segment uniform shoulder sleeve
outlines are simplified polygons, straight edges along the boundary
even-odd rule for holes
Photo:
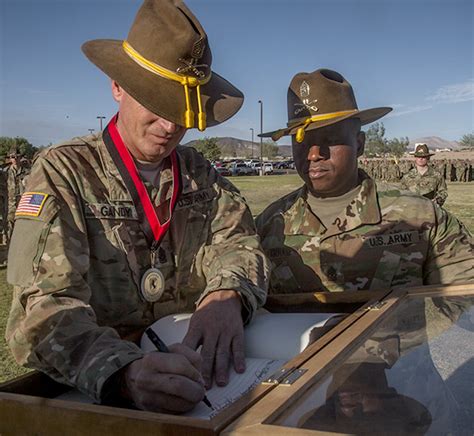
[[[43,254],[44,246],[52,225],[61,207],[61,197],[65,192],[64,188],[67,184],[60,172],[47,160],[41,157],[36,160],[29,177],[26,189],[21,198],[15,213],[14,232],[10,243],[7,275],[7,279],[11,284],[21,286],[31,286],[35,278],[40,260]]]
[[[468,229],[453,215],[434,203],[434,221],[430,233],[430,249],[425,263],[424,278],[424,284],[470,283],[474,282],[474,261],[473,239]]]

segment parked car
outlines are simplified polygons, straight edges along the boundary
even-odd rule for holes
[[[232,175],[230,170],[228,168],[221,166],[215,168],[218,174],[225,177],[230,176]]]
[[[251,159],[244,162],[249,166],[252,167],[256,164],[259,164],[260,160],[258,159]]]
[[[263,174],[265,175],[272,174],[274,170],[273,165],[272,163],[268,162],[264,162],[263,165]],[[255,171],[258,175],[260,172],[260,163],[256,164],[253,167]]]
[[[264,174],[272,174],[274,170],[273,163],[269,162],[265,162],[263,165],[263,168]]]
[[[275,170],[276,169],[287,169],[291,168],[291,161],[280,161],[273,164]]]
[[[255,174],[255,170],[244,163],[233,163],[230,167],[230,171],[232,176],[253,175]]]

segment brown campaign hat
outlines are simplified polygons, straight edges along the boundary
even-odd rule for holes
[[[221,123],[235,114],[241,107],[244,97],[239,90],[219,75],[211,71],[212,56],[206,33],[197,19],[181,0],[145,0],[138,12],[126,40],[99,39],[86,42],[82,47],[83,52],[92,62],[111,78],[118,82],[121,87],[144,107],[156,114],[179,125],[189,128],[197,126],[201,130]]]
[[[352,87],[348,81],[340,74],[328,69],[319,69],[310,73],[303,72],[295,75],[290,84],[287,97],[288,111],[288,120],[287,127],[274,131],[265,133],[258,136],[270,137],[275,141],[286,135],[296,135],[296,140],[301,143],[304,138],[304,132],[331,125],[350,118],[359,118],[363,126],[382,117],[393,109],[389,107],[381,107],[363,110],[359,110],[356,101]]]
[[[399,394],[394,388],[389,387],[385,371],[386,364],[364,362],[344,364],[336,370],[327,391],[326,403],[308,412],[300,418],[299,425],[303,428],[337,433],[352,434],[425,434],[432,422],[432,417],[427,407],[420,402],[407,396]]]
[[[423,144],[417,144],[415,150],[414,156],[417,157],[427,157],[435,155],[433,154],[435,153],[430,153],[427,144]]]

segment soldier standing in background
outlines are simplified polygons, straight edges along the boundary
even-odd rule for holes
[[[415,167],[403,176],[401,183],[402,188],[426,197],[441,206],[444,204],[448,195],[447,190],[446,183],[441,173],[434,169],[429,163],[430,158],[433,154],[429,152],[428,146],[425,144],[420,144],[416,146],[414,155],[415,159]]]
[[[28,175],[28,168],[25,164],[24,157],[17,151],[13,149],[8,156],[10,163],[7,174],[7,191],[8,195],[7,214],[7,238],[10,239],[13,229],[16,208],[21,197],[25,189],[26,176]]]
[[[407,159],[402,159],[400,163],[401,177],[407,173],[412,169],[412,164],[411,160]]]
[[[438,162],[439,166],[439,170],[444,180],[446,181],[447,179],[448,166],[447,161],[446,159],[442,159]]]
[[[7,177],[7,172],[8,168],[1,164],[0,171],[0,213],[2,219],[0,229],[1,237],[1,241],[0,245],[7,245],[7,239],[8,223],[7,216],[8,208],[7,210],[8,202]]]
[[[387,173],[387,181],[393,183],[397,183],[399,182],[401,177],[401,173],[399,165],[396,159],[390,159],[388,166]]]
[[[461,182],[467,182],[468,180],[469,165],[468,161],[464,159],[465,160],[461,160],[460,169],[460,176],[458,180]]]
[[[456,159],[454,164],[455,168],[455,180],[458,182],[463,182],[464,176],[464,169],[465,171],[464,162],[462,159]]]

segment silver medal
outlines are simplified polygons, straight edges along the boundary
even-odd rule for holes
[[[144,274],[141,280],[141,292],[145,300],[149,302],[154,302],[158,301],[161,297],[164,291],[165,287],[165,278],[163,274],[159,269],[155,268],[149,268]]]

